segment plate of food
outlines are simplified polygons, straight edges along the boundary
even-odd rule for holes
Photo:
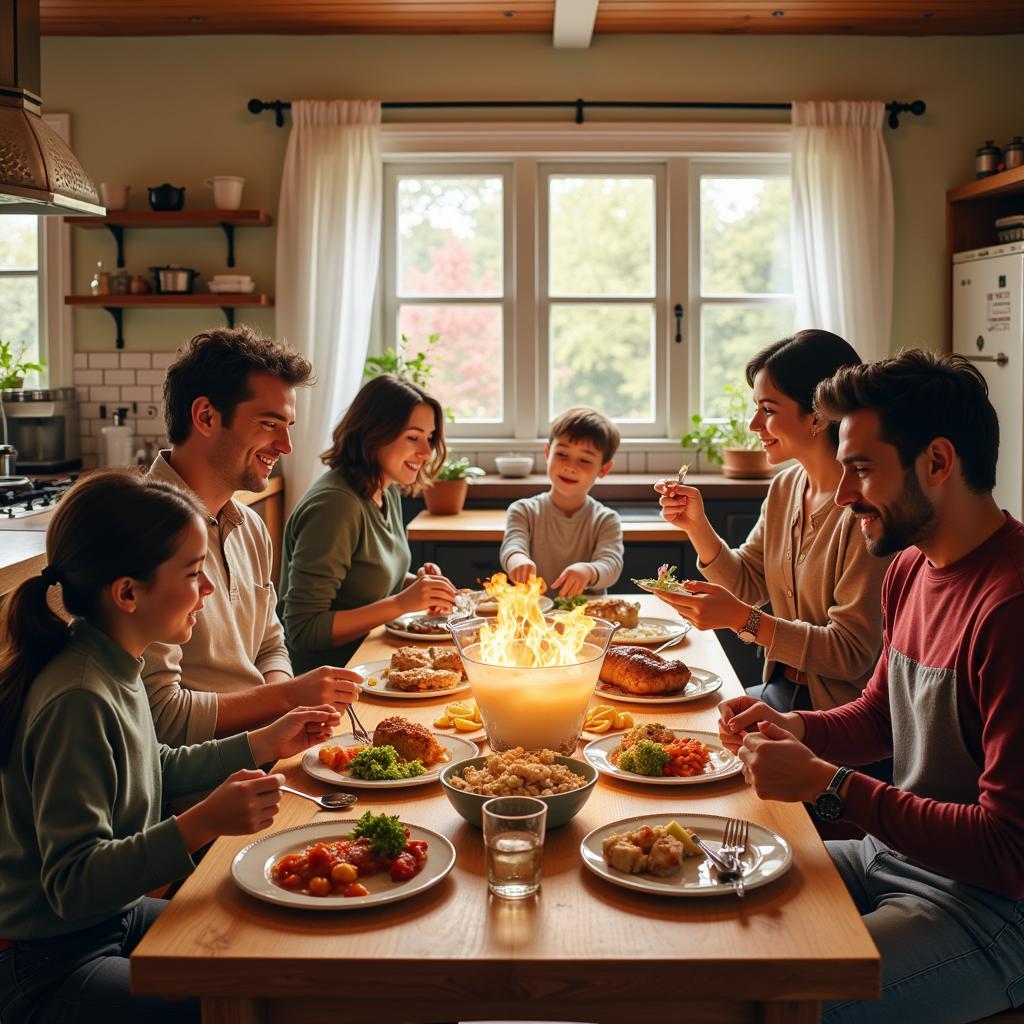
[[[448,616],[442,615],[433,615],[426,613],[408,613],[386,623],[385,630],[388,634],[401,638],[425,642],[433,640],[451,641],[451,635],[447,628]]]
[[[456,693],[468,690],[469,686],[461,659],[453,647],[407,647],[398,648],[389,659],[382,659],[349,667],[364,679],[364,692],[377,696],[399,699],[416,699]]]
[[[456,592],[455,611],[485,617],[496,616],[498,610],[497,601],[481,590],[463,589]],[[541,612],[546,613],[552,610],[554,606],[554,599],[542,594],[538,599],[538,605]]]
[[[265,902],[301,909],[322,910],[359,909],[403,900],[433,887],[449,873],[457,855],[449,840],[434,831],[400,821],[396,816],[366,812],[360,819],[317,822],[284,829],[249,844],[236,855],[232,863],[232,877],[242,890]]]
[[[681,703],[699,699],[721,688],[722,678],[711,671],[684,664],[681,660],[665,658],[641,646],[620,645],[609,648],[601,667],[596,692],[600,696],[626,703],[651,704]]]
[[[734,894],[732,882],[719,880],[716,871],[693,841],[694,834],[715,851],[721,847],[728,819],[717,815],[685,813],[680,815],[648,814],[619,820],[592,830],[581,842],[580,851],[584,865],[595,874],[613,884],[632,890],[671,897],[707,897]],[[747,848],[741,859],[745,887],[748,891],[770,883],[783,875],[792,864],[792,848],[783,837],[759,824],[750,821]]]
[[[665,593],[690,593],[685,587],[683,582],[677,579],[675,575],[676,567],[666,563],[660,566],[656,578],[631,578],[632,582],[641,589],[654,594]]]
[[[329,784],[368,789],[393,788],[428,784],[437,780],[443,766],[479,755],[476,743],[457,735],[442,735],[428,731],[424,726],[398,716],[392,716],[381,721],[373,732],[372,745],[361,744],[351,732],[337,735],[328,741],[305,751],[301,763],[304,771],[313,778]]]
[[[729,778],[742,772],[742,761],[724,747],[713,733],[668,728],[658,722],[647,722],[636,726],[623,736],[604,736],[588,743],[583,752],[584,759],[604,775],[622,780],[658,785],[692,785]]]
[[[611,644],[627,644],[650,645],[666,643],[670,640],[679,639],[692,629],[692,623],[677,620],[647,616],[640,616],[636,626],[630,628],[622,627],[613,634]]]

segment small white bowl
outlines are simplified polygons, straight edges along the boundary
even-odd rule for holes
[[[531,456],[508,455],[495,457],[495,464],[500,476],[517,478],[527,476],[533,469],[534,461]]]

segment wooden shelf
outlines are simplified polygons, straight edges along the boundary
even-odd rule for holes
[[[247,210],[212,210],[151,211],[122,211],[111,213],[104,217],[69,217],[65,220],[70,226],[91,229],[108,227],[135,228],[207,228],[226,223],[236,226],[270,226],[272,222],[271,214],[259,209]]]
[[[1024,165],[961,185],[947,192],[947,202],[953,203],[988,198],[1003,197],[1014,194],[1024,194]]]
[[[65,296],[65,305],[121,309],[137,307],[216,307],[227,308],[260,306],[264,307],[273,306],[273,297],[263,293],[230,293],[214,294],[155,294],[133,295],[107,295],[91,296],[75,295]]]

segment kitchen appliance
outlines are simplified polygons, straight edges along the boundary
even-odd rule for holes
[[[999,451],[994,496],[999,506],[1020,520],[1024,511],[1024,308],[1024,241],[958,253],[953,255],[953,350],[971,361],[983,374],[988,385],[990,399],[998,415],[1000,431]]]
[[[131,428],[125,424],[128,408],[119,408],[114,411],[112,425],[105,426],[100,430],[101,465],[108,467],[128,467],[134,464],[134,441]]]
[[[1015,215],[996,219],[995,224],[999,244],[1024,241],[1024,215]]]
[[[79,412],[73,387],[50,389],[4,389],[0,394],[7,423],[7,440],[17,451],[17,466],[20,471],[30,470],[50,472],[80,467]]]
[[[195,279],[199,272],[195,269],[185,268],[173,265],[161,267],[149,267],[150,271],[154,276],[156,286],[155,290],[159,294],[187,294],[192,293]]]
[[[149,187],[148,192],[149,203],[153,210],[163,212],[180,210],[184,207],[185,197],[185,188],[173,186],[167,183],[154,187]]]
[[[0,519],[10,519],[21,518],[44,512],[53,507],[64,493],[70,488],[77,478],[77,474],[69,474],[66,478],[26,481],[26,486],[22,489],[7,487],[0,481]]]

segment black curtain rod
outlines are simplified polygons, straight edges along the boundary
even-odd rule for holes
[[[792,103],[681,102],[669,101],[587,101],[581,98],[574,101],[416,101],[406,102],[386,101],[381,103],[382,109],[510,109],[514,108],[533,109],[575,109],[575,123],[583,125],[585,108],[656,109],[763,110],[792,110]],[[900,115],[907,112],[919,117],[926,112],[926,103],[920,99],[909,103],[894,101],[885,105],[889,114],[888,123],[891,128],[898,128]],[[253,98],[248,103],[248,110],[255,115],[270,110],[274,110],[276,126],[284,126],[284,111],[291,108],[291,101],[264,101]]]

